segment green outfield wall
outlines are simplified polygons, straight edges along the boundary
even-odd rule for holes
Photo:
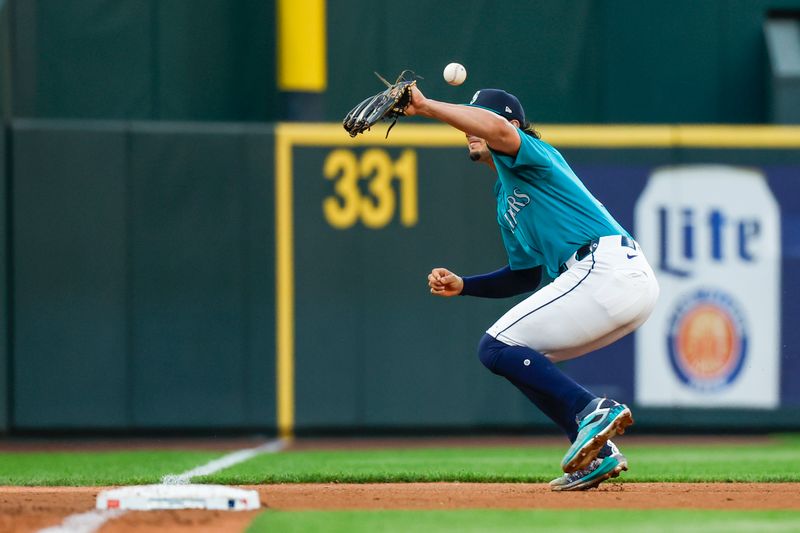
[[[417,431],[553,431],[551,424],[512,387],[479,364],[475,347],[483,333],[514,301],[430,296],[425,277],[433,266],[445,266],[465,275],[490,271],[506,263],[496,226],[492,175],[466,158],[462,135],[447,127],[401,123],[386,140],[384,125],[353,141],[335,124],[296,125],[16,120],[11,127],[10,218],[10,255],[0,267],[11,272],[11,293],[4,298],[11,353],[0,352],[1,373],[10,370],[0,416],[6,431],[258,431],[270,433]],[[633,404],[641,430],[780,430],[800,427],[800,334],[794,326],[800,314],[800,287],[792,274],[800,263],[799,133],[798,128],[681,126],[541,126],[544,138],[558,146],[590,189],[643,244],[662,284],[663,313],[646,324],[656,329],[628,337],[592,355],[562,364],[566,371],[593,391]],[[685,314],[684,296],[699,288],[721,294],[714,315],[730,327],[729,344],[719,345]],[[665,168],[693,172],[690,187],[664,174]],[[662,179],[677,181],[669,194],[652,196]],[[674,331],[699,331],[709,343],[674,336]],[[701,346],[684,355],[673,347]],[[648,371],[664,378],[647,382]]]
[[[5,119],[11,116],[11,65],[10,61],[11,53],[10,9],[7,0],[0,0],[0,115]]]
[[[5,432],[8,428],[10,406],[8,402],[10,395],[10,378],[9,374],[10,360],[8,356],[10,315],[11,307],[9,298],[8,269],[10,261],[9,253],[10,249],[8,241],[9,236],[7,223],[8,212],[7,191],[8,183],[6,173],[7,164],[6,149],[6,131],[5,127],[0,127],[0,256],[2,260],[0,264],[0,303],[0,432]]]
[[[325,15],[316,14],[315,53],[286,54],[316,61],[311,93],[291,84],[279,89],[276,0],[0,0],[0,299],[0,431],[256,430],[277,433],[550,428],[514,389],[485,370],[474,355],[481,333],[510,305],[508,301],[432,299],[425,290],[425,274],[438,264],[469,274],[500,267],[505,259],[493,222],[492,179],[464,157],[462,134],[407,119],[385,140],[383,127],[353,142],[336,123],[362,96],[382,89],[373,70],[391,78],[406,67],[424,76],[419,85],[433,98],[464,103],[480,87],[503,87],[519,95],[528,113],[621,222],[650,243],[672,298],[644,345],[629,337],[601,353],[563,366],[591,389],[636,404],[640,428],[760,429],[800,428],[800,332],[800,289],[793,274],[800,265],[800,135],[795,128],[696,125],[766,123],[773,105],[763,23],[773,16],[798,18],[800,0],[614,0],[511,2],[409,0],[399,21],[396,3],[348,0],[326,3]],[[684,337],[691,281],[696,295],[713,290],[734,347],[701,367],[675,347],[695,345]],[[465,63],[469,78],[460,88],[445,85],[440,70],[451,60]],[[692,175],[707,189],[665,187],[663,200],[650,189]],[[293,112],[320,124],[272,124]],[[673,381],[667,391],[646,380],[659,372]],[[737,286],[762,289],[740,296]],[[284,73],[305,72],[293,64]]]
[[[340,119],[352,105],[346,96],[356,87],[379,89],[372,70],[391,76],[408,67],[426,78],[421,84],[433,98],[466,102],[479,87],[502,87],[519,96],[530,118],[538,122],[671,123],[764,122],[768,120],[765,86],[768,68],[762,27],[769,10],[778,7],[800,9],[800,2],[718,0],[706,2],[683,0],[666,2],[627,0],[608,2],[595,0],[518,2],[500,5],[492,1],[463,2],[447,0],[433,7],[423,0],[411,2],[401,24],[397,23],[392,3],[374,3],[367,0],[351,0],[344,9],[330,10],[330,26],[343,35],[359,35],[359,38],[332,40],[330,54],[331,85],[327,94],[327,119]],[[469,73],[466,83],[456,89],[442,82],[442,68],[451,61],[463,62]]]
[[[90,0],[86,1],[34,0],[8,0],[12,6],[14,96],[14,115],[18,117],[57,118],[252,121],[264,121],[277,115],[274,31],[275,0],[173,0],[166,2],[155,0]]]
[[[273,344],[272,174],[272,139],[269,127],[110,123],[18,122],[14,124],[14,314],[13,417],[15,428],[92,428],[96,429],[226,427],[269,426],[274,416]]]
[[[800,13],[800,0],[677,0],[666,2],[655,0],[544,0],[498,4],[489,0],[406,1],[400,22],[396,3],[367,0],[336,0],[326,9],[326,64],[319,68],[328,73],[324,91],[311,103],[320,120],[339,121],[362,95],[380,90],[374,71],[391,78],[407,67],[425,77],[421,84],[432,97],[464,102],[480,87],[503,87],[519,95],[531,119],[542,123],[757,123],[770,121],[769,66],[763,28],[770,13]],[[287,110],[276,81],[276,9],[275,0],[172,0],[168,2],[153,0],[5,0],[10,7],[13,47],[2,68],[13,72],[13,115],[24,118],[256,121],[282,120]],[[441,69],[451,61],[461,61],[468,69],[467,83],[457,89],[442,82]]]

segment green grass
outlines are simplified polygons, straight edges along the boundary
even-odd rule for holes
[[[175,451],[131,451],[126,452],[28,452],[0,453],[0,485],[35,486],[82,486],[105,485],[129,485],[159,483],[164,474],[178,474],[205,463],[223,454],[216,452]]]
[[[546,482],[560,474],[559,463],[565,448],[548,446],[532,448],[462,448],[292,452],[264,455],[197,481],[212,483],[240,484],[319,482],[344,482],[359,483],[376,482],[449,481],[472,482]],[[625,481],[648,482],[668,481],[673,482],[731,481],[746,482],[800,482],[800,469],[793,467],[800,463],[800,440],[793,438],[777,438],[769,444],[735,445],[672,445],[668,446],[640,445],[624,446],[624,438],[618,441],[629,460],[630,471],[622,475]]]
[[[559,463],[565,447],[560,446],[521,448],[449,448],[286,452],[263,455],[207,477],[195,478],[195,482],[230,484],[291,483],[304,482],[403,482],[426,481],[495,482],[546,482],[560,474]],[[710,445],[624,445],[624,438],[619,440],[632,468],[620,478],[627,482],[695,482],[718,481],[761,482],[800,482],[800,439],[795,436],[782,436],[764,444]],[[158,483],[163,475],[180,473],[219,457],[222,452],[173,451],[58,452],[60,453],[26,452],[0,453],[0,485],[118,485]]]
[[[682,533],[762,533],[793,532],[800,530],[800,512],[778,511],[614,510],[578,510],[574,511],[538,510],[456,510],[452,511],[343,511],[323,512],[317,511],[295,512],[267,511],[259,515],[248,529],[248,533],[279,531],[286,533],[316,531],[351,533],[366,532],[494,532],[541,531],[549,533],[605,533],[655,533],[676,531]]]

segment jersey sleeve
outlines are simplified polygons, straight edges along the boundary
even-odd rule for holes
[[[516,157],[492,151],[495,159],[508,168],[514,168],[529,167],[539,169],[546,169],[551,167],[553,163],[550,152],[547,148],[545,143],[525,133],[517,127],[517,132],[520,137],[520,146]]]
[[[528,269],[513,270],[507,265],[500,269],[486,274],[463,277],[463,287],[460,295],[490,298],[504,298],[534,291],[539,287],[543,270],[541,266]]]
[[[510,268],[513,270],[530,269],[541,264],[528,254],[514,236],[512,232],[503,226],[500,226],[503,243],[506,251]]]

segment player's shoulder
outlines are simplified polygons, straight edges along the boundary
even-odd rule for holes
[[[516,158],[520,162],[526,162],[532,166],[543,167],[551,166],[553,157],[558,153],[556,149],[548,143],[540,138],[529,133],[524,130],[517,128],[520,138],[520,147]]]
[[[522,129],[518,127],[517,129],[522,143],[528,144],[532,146],[554,150],[554,147],[540,137],[538,133],[535,135]]]
[[[553,158],[555,151],[550,145],[517,127],[516,129],[520,139],[520,144],[516,151],[513,155],[505,154],[496,151],[492,149],[492,154],[498,166],[510,169],[515,172],[522,171],[539,173],[551,167]]]

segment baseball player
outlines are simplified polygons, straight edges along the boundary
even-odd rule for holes
[[[463,278],[445,268],[433,268],[427,279],[432,295],[447,297],[462,295],[496,298],[533,293],[508,311],[487,330],[479,344],[479,358],[490,371],[506,378],[568,434],[571,444],[561,463],[564,475],[549,482],[553,490],[586,490],[628,469],[626,459],[609,439],[624,432],[634,421],[629,407],[610,399],[597,397],[558,369],[555,363],[583,355],[607,345],[632,332],[646,320],[655,305],[660,288],[641,248],[587,189],[557,150],[543,141],[530,124],[517,97],[499,89],[481,89],[466,106],[427,99],[415,85],[405,114],[423,116],[443,122],[465,132],[470,158],[489,167],[496,175],[497,220],[509,263],[495,272]]]

